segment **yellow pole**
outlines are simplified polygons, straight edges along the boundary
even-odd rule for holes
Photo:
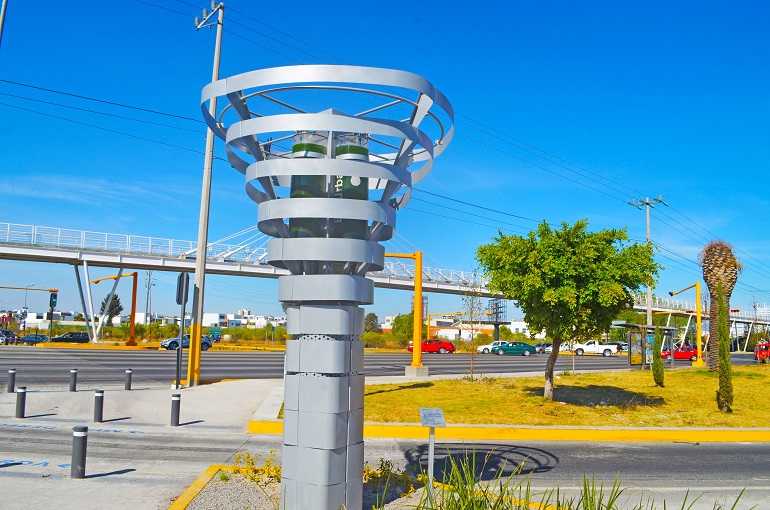
[[[702,307],[701,294],[700,281],[695,283],[696,293],[696,325],[697,357],[696,361],[692,362],[692,367],[703,367],[707,364],[702,360]]]
[[[413,259],[415,263],[415,275],[414,279],[415,283],[414,304],[414,320],[413,343],[413,357],[411,366],[416,367],[422,367],[421,355],[422,327],[422,252],[418,251],[413,254]]]

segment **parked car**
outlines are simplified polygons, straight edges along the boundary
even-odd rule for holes
[[[16,334],[9,330],[0,330],[0,343],[3,343],[7,345],[14,344],[20,339]]]
[[[477,352],[481,353],[486,354],[491,352],[493,348],[501,345],[507,343],[506,341],[496,340],[498,341],[493,341],[492,343],[480,346],[477,347]]]
[[[492,352],[499,355],[503,355],[507,354],[516,355],[528,356],[537,352],[536,348],[532,345],[522,342],[515,341],[513,342],[508,342],[503,345],[493,348]]]
[[[674,349],[673,355],[675,360],[684,360],[697,361],[697,349],[693,347],[689,346],[682,346]],[[661,352],[661,359],[668,359],[671,354],[670,350],[666,349]]]
[[[176,350],[179,346],[179,340],[178,336],[173,338],[169,338],[162,340],[160,346],[168,350]],[[201,350],[204,351],[208,350],[212,345],[212,341],[208,335],[202,335],[201,340]],[[190,335],[184,335],[182,348],[189,348],[190,342]]]
[[[552,343],[548,342],[540,342],[536,344],[535,345],[536,351],[539,353],[552,352],[550,351],[553,350],[548,348],[552,348]],[[550,350],[545,350],[548,349]]]
[[[421,347],[421,352],[426,353],[453,353],[455,350],[455,345],[451,342],[438,339],[429,339],[423,341]],[[413,352],[413,344],[411,341],[406,349],[410,352]]]
[[[21,339],[22,343],[28,345],[34,345],[40,342],[48,342],[50,338],[46,335],[42,334],[30,334],[25,336]]]
[[[87,332],[71,331],[58,336],[54,337],[49,340],[51,342],[59,342],[82,343],[88,343],[90,340]]]
[[[587,353],[590,354],[600,354],[606,357],[618,353],[618,346],[614,344],[603,344],[596,340],[589,340],[584,343],[577,343],[572,346],[572,349],[575,355],[580,356]]]
[[[756,345],[754,353],[754,359],[762,363],[766,363],[770,358],[770,342],[761,342]]]

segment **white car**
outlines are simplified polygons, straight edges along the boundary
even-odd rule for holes
[[[497,340],[489,344],[480,346],[477,347],[477,352],[481,353],[486,354],[490,353],[493,347],[497,347],[504,344],[508,343],[507,341]]]

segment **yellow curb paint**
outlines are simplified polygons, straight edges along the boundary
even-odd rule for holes
[[[168,510],[184,510],[205,487],[216,474],[218,472],[223,469],[227,469],[228,466],[222,465],[211,465],[192,483],[182,495],[181,495],[170,505]]]
[[[762,429],[604,429],[547,427],[532,428],[486,426],[451,426],[444,428],[435,428],[436,439],[467,440],[506,440],[562,441],[619,442],[770,442],[770,431]],[[421,439],[428,437],[429,428],[418,425],[364,424],[364,438],[388,438]],[[250,421],[248,427],[248,433],[257,434],[282,434],[282,421]]]

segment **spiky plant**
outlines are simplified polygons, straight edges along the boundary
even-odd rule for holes
[[[731,413],[733,402],[733,390],[730,351],[729,327],[727,318],[728,314],[727,309],[721,299],[718,301],[718,325],[720,334],[719,345],[719,387],[716,395],[718,408],[725,412]],[[718,297],[722,297],[723,292],[720,285],[718,288]]]
[[[702,268],[703,277],[710,294],[709,331],[708,353],[709,357],[708,365],[710,372],[717,372],[719,368],[719,356],[718,305],[717,288],[721,286],[723,293],[723,302],[726,309],[730,309],[729,304],[730,298],[742,266],[733,253],[731,244],[720,240],[715,240],[708,243],[699,255],[699,261]]]

